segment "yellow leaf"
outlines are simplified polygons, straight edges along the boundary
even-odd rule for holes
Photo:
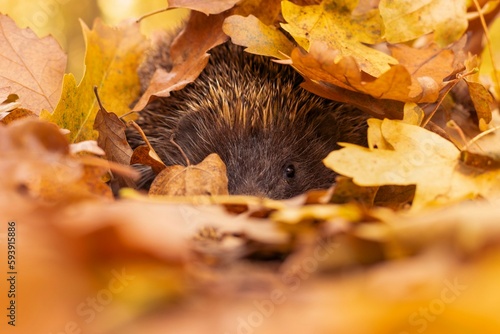
[[[244,50],[250,53],[274,57],[280,59],[287,59],[286,55],[290,55],[294,47],[293,43],[287,39],[285,35],[278,30],[271,26],[267,26],[254,16],[252,15],[245,17],[237,15],[233,15],[225,19],[223,26],[223,32],[230,36],[233,43],[248,47]]]
[[[334,61],[338,62],[341,58],[349,56],[354,58],[360,69],[369,74],[376,77],[390,68],[389,64],[397,64],[397,60],[375,49],[368,47],[364,43],[374,44],[381,41],[381,35],[378,11],[374,10],[362,16],[353,16],[352,12],[357,4],[358,0],[347,0],[343,1],[325,0],[320,5],[304,6],[299,6],[287,1],[282,1],[282,14],[288,24],[282,24],[282,28],[291,34],[300,46],[309,51],[312,42],[323,42],[331,49],[338,52]]]
[[[85,60],[86,69],[82,81],[77,85],[73,75],[69,74],[64,77],[63,92],[60,100],[53,114],[43,110],[41,117],[55,123],[60,127],[70,130],[69,138],[71,143],[92,139],[97,139],[97,131],[93,130],[94,120],[99,108],[92,88],[97,85],[102,102],[111,110],[119,116],[124,114],[130,110],[129,105],[136,99],[140,92],[140,86],[137,72],[146,44],[145,40],[139,31],[138,23],[125,23],[115,28],[107,26],[97,19],[92,30],[82,23],[83,31],[86,38],[87,50]]]
[[[496,19],[492,24],[489,31],[490,40],[484,49],[481,55],[480,75],[482,84],[487,84],[492,86],[491,90],[497,100],[500,100],[500,19]]]
[[[479,196],[491,198],[500,196],[500,169],[494,169],[488,170],[467,166],[460,161],[459,150],[450,142],[438,135],[422,128],[399,121],[370,119],[369,124],[370,128],[369,133],[370,149],[350,144],[342,144],[344,148],[330,153],[324,161],[328,167],[339,173],[353,178],[355,183],[362,186],[399,185],[409,185],[413,184],[417,186],[412,209],[417,209],[437,203],[447,203]],[[373,132],[377,136],[370,136]]]
[[[468,23],[466,15],[466,0],[405,0],[399,1],[381,0],[379,7],[380,12],[385,28],[385,38],[390,43],[399,43],[409,41],[417,38],[429,33],[434,32],[436,42],[441,46],[445,46],[459,39],[467,29]]]

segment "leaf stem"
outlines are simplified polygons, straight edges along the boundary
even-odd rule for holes
[[[174,138],[174,134],[172,134],[170,140],[170,141],[180,152],[185,160],[186,160],[187,166],[189,166],[191,165],[190,161],[182,148],[175,142]]]
[[[167,8],[169,7],[153,11],[149,13],[145,14],[136,20],[137,23],[141,22],[144,19],[157,14],[168,11],[174,8]]]
[[[444,99],[453,88],[457,85],[460,80],[461,79],[455,79],[449,82],[451,82],[451,83],[436,103],[436,105],[434,109],[427,115],[426,116],[422,122],[421,127],[425,127],[429,121],[430,121],[437,111],[439,107],[442,103]]]

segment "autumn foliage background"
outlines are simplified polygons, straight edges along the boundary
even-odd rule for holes
[[[170,0],[170,7],[181,7],[135,22],[138,16],[167,7],[166,1],[108,1],[42,0],[38,1],[0,1],[0,40],[0,244],[6,249],[7,222],[16,222],[17,320],[15,327],[0,322],[1,333],[178,333],[492,333],[500,332],[498,278],[500,274],[500,153],[498,102],[499,96],[500,28],[499,1],[348,1]],[[151,165],[160,173],[168,168],[147,148],[133,153],[124,137],[125,126],[143,106],[158,97],[164,97],[195,79],[206,63],[210,48],[229,39],[251,52],[268,56],[299,71],[306,79],[302,87],[322,96],[358,106],[373,117],[368,122],[368,148],[348,144],[326,157],[325,164],[340,174],[335,187],[283,201],[228,195],[196,196],[201,185],[188,169],[180,166],[182,178],[166,181],[155,197],[129,189],[136,174],[129,166],[133,161]],[[141,97],[137,70],[160,29],[173,29],[184,26],[170,52],[175,63],[170,73],[158,71]],[[0,251],[2,272],[7,278],[6,251]],[[0,309],[7,309],[7,290],[0,292]],[[220,180],[218,166],[202,167]]]

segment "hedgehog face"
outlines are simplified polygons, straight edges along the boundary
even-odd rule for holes
[[[216,152],[226,164],[229,183],[229,194],[251,195],[276,199],[289,198],[311,189],[328,187],[333,183],[335,174],[323,165],[322,160],[329,152],[337,147],[334,141],[322,138],[317,128],[303,122],[296,124],[282,122],[266,129],[260,124],[242,131],[236,131],[231,124],[221,124],[211,129],[198,127],[190,128],[196,122],[190,121],[181,122],[181,126],[176,133],[176,141],[187,152],[191,161],[195,162],[200,161],[207,155]],[[195,151],[200,155],[192,155]],[[206,124],[207,120],[200,123]]]
[[[276,64],[268,58],[245,53],[242,48],[227,43],[209,51],[211,55],[208,65],[196,80],[181,90],[172,92],[170,97],[156,100],[141,112],[141,118],[139,122],[158,154],[167,165],[184,164],[185,160],[176,148],[169,142],[172,135],[192,164],[196,164],[212,153],[217,153],[226,164],[229,183],[229,193],[262,196],[277,199],[288,198],[312,189],[329,187],[334,181],[335,174],[323,165],[322,160],[333,150],[338,148],[337,141],[345,141],[361,144],[364,140],[365,118],[359,110],[327,100],[306,91],[300,87],[303,78],[290,67]],[[142,142],[137,139],[132,139],[136,146]]]

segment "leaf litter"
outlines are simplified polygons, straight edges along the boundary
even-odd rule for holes
[[[171,50],[175,60],[171,72],[157,73],[142,96],[136,71],[152,43],[139,33],[138,22],[128,21],[111,28],[98,19],[91,30],[83,26],[87,47],[85,76],[78,86],[71,74],[58,73],[34,78],[42,89],[28,91],[18,87],[32,85],[12,67],[1,67],[0,96],[3,115],[0,130],[0,220],[16,222],[18,230],[19,270],[24,278],[18,282],[20,309],[33,317],[28,321],[17,320],[21,332],[58,332],[72,330],[108,333],[218,332],[289,333],[322,332],[351,333],[449,333],[468,332],[497,333],[500,328],[497,318],[500,247],[499,210],[499,141],[497,39],[490,38],[484,52],[467,57],[467,18],[476,11],[458,0],[450,10],[443,1],[395,3],[381,0],[379,5],[363,1],[211,1],[171,1],[171,6],[193,9]],[[322,96],[355,105],[370,113],[367,148],[346,144],[325,159],[325,164],[340,174],[333,189],[310,192],[289,200],[275,201],[263,198],[227,195],[227,185],[218,186],[222,191],[202,187],[207,171],[224,184],[224,166],[165,166],[148,146],[132,152],[124,137],[126,114],[195,80],[207,62],[211,48],[227,40],[298,70],[304,77],[303,87]],[[13,54],[31,55],[19,73],[28,73],[46,63],[52,49],[35,52],[37,43],[58,46],[50,36],[41,39],[16,27],[8,17],[0,16],[3,35],[16,48],[3,48],[4,57],[13,61]],[[175,178],[157,179],[169,191],[148,195],[125,188],[132,183],[119,182],[118,197],[113,197],[109,184],[118,176],[134,179],[129,165],[138,162],[151,166],[158,175],[176,167]],[[498,35],[498,20],[489,18],[489,36]],[[99,106],[92,90],[96,85],[105,108]],[[187,172],[190,168],[203,172],[198,180]],[[467,89],[458,91],[459,82],[465,82]],[[53,88],[63,82],[62,93]],[[119,292],[111,282],[121,282]],[[427,19],[415,22],[419,14]],[[57,50],[58,59],[66,58]]]

